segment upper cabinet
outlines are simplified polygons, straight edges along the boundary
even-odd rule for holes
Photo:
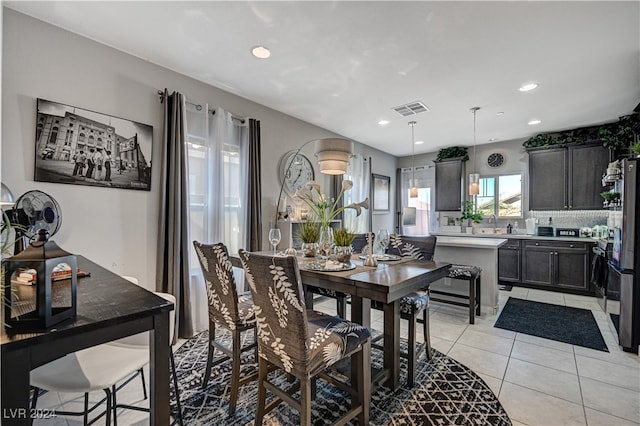
[[[455,158],[442,160],[435,162],[435,180],[436,184],[435,193],[435,211],[461,211],[462,198],[463,192],[462,193],[464,170],[464,163],[463,158]]]
[[[580,145],[571,145],[561,148],[529,150],[529,210],[564,210],[568,209],[579,210],[602,209],[601,189],[601,176],[609,162],[609,150],[605,148],[599,143],[592,143]]]

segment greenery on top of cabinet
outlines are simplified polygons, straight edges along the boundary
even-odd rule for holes
[[[438,152],[437,156],[436,161],[440,161],[445,159],[458,158],[462,157],[462,160],[465,161],[469,160],[468,151],[468,147],[459,147],[455,146],[453,147],[443,148]]]
[[[525,149],[544,147],[548,148],[561,147],[570,144],[583,144],[587,142],[597,140],[601,141],[604,147],[613,150],[623,150],[628,148],[634,141],[634,127],[640,125],[640,119],[638,113],[621,117],[617,122],[594,126],[580,128],[558,132],[539,134],[527,140],[522,144]]]

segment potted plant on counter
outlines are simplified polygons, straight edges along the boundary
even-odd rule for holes
[[[461,228],[461,233],[466,233],[466,228],[464,224],[464,220],[467,220],[467,226],[473,226],[481,222],[483,218],[482,214],[478,211],[476,209],[472,201],[469,200],[465,202],[465,206],[462,213],[461,218],[462,223]]]
[[[340,228],[335,230],[333,234],[336,254],[339,262],[347,263],[350,262],[352,251],[351,245],[357,234],[349,232],[346,228]]]

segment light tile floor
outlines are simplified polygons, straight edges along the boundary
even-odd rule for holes
[[[593,297],[581,296],[514,287],[510,292],[500,291],[499,308],[503,307],[509,297],[513,297],[588,309],[593,312],[610,352],[602,352],[492,327],[497,317],[484,311],[474,325],[468,325],[467,309],[432,302],[430,309],[431,346],[469,367],[479,375],[496,394],[515,425],[545,426],[576,425],[602,426],[621,425],[640,425],[640,356],[621,351],[603,312]],[[38,407],[63,407],[68,410],[81,408],[81,399],[79,395],[49,393],[41,397]],[[119,400],[145,405],[138,379],[118,393]],[[148,414],[123,409],[118,415],[119,425],[148,425]],[[41,421],[34,424],[59,425],[81,425],[81,418],[58,417],[54,420]],[[335,314],[335,300],[325,299],[316,303],[316,309]],[[372,328],[382,329],[382,314],[378,311],[372,311]],[[404,338],[407,332],[406,322],[402,321],[401,327]],[[92,393],[92,399],[97,401],[101,393]]]

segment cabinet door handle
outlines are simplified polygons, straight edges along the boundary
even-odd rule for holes
[[[557,256],[558,256],[558,252],[555,252],[554,255]]]
[[[550,252],[549,255],[549,283],[553,284],[553,277],[554,273],[553,272],[554,268],[553,259],[553,252]]]
[[[539,246],[539,243],[536,242],[535,245],[538,246]]]
[[[575,247],[572,243],[570,246],[570,248],[574,248]]]
[[[565,210],[567,207],[567,205],[564,205]]]

